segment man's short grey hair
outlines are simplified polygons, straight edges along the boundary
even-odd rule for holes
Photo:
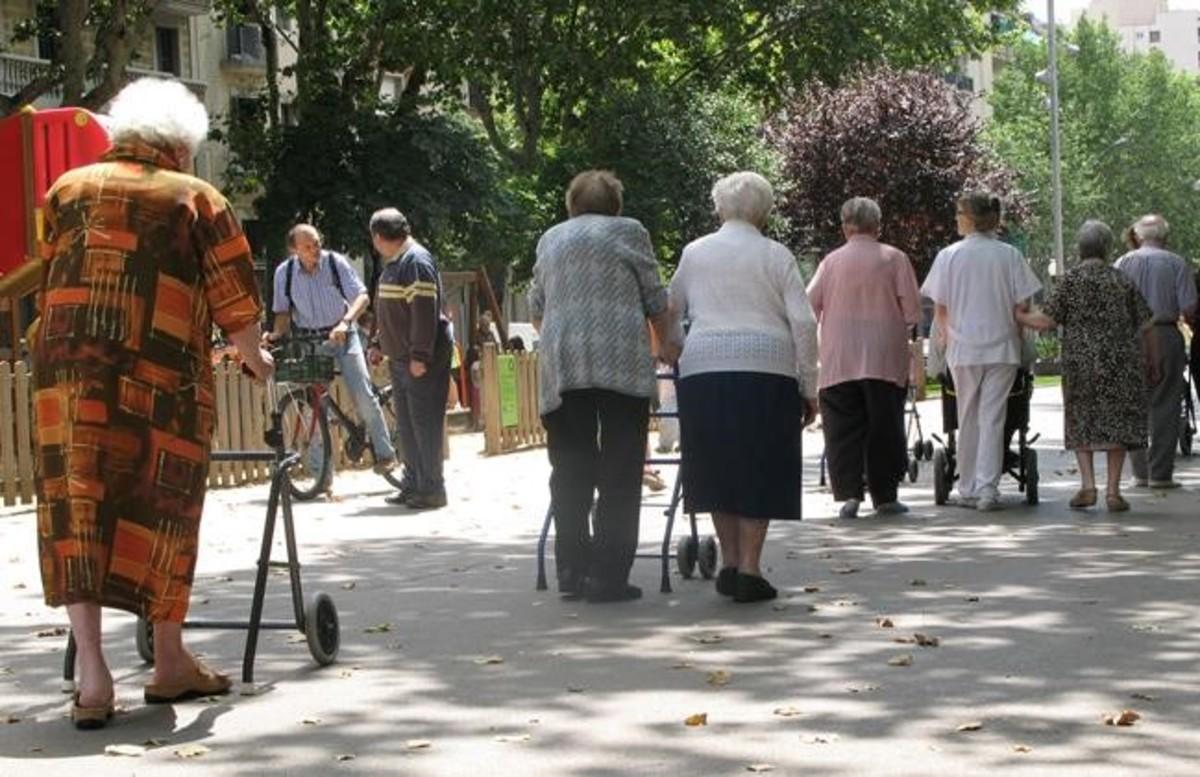
[[[1098,220],[1088,220],[1080,228],[1077,234],[1077,245],[1080,259],[1107,259],[1113,247],[1115,239],[1112,231],[1108,225]]]
[[[1169,224],[1161,215],[1151,214],[1143,217],[1136,222],[1133,228],[1136,235],[1141,243],[1149,241],[1161,244],[1165,242],[1169,233]]]
[[[208,133],[209,119],[205,107],[181,82],[154,78],[143,78],[130,83],[119,92],[108,108],[112,138],[115,143],[132,142],[143,142],[158,148],[184,148],[193,156]]]
[[[714,184],[712,191],[712,198],[717,212],[722,221],[736,220],[745,221],[755,225],[764,224],[774,204],[774,193],[771,184],[762,176],[755,172],[743,171],[723,177]]]
[[[874,200],[864,197],[853,197],[842,205],[840,213],[843,226],[853,227],[856,231],[867,232],[878,232],[881,226],[882,216],[880,207]]]
[[[404,214],[394,207],[379,209],[371,217],[369,227],[371,234],[390,241],[406,240],[411,234],[409,222]]]

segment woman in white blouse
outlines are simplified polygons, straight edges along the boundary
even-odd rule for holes
[[[742,603],[775,598],[777,590],[761,576],[760,558],[770,520],[801,518],[801,430],[816,417],[817,375],[816,323],[794,255],[785,247],[761,234],[775,199],[770,184],[757,173],[739,172],[717,181],[711,194],[723,227],[687,245],[670,286],[671,306],[688,328],[679,364],[681,379],[678,386],[685,508],[690,512],[711,512],[721,545],[722,566],[716,581],[717,591]]]

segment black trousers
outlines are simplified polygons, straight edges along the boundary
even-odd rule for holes
[[[449,391],[451,351],[448,342],[444,348],[440,341],[433,358],[422,378],[412,377],[407,361],[392,361],[390,365],[393,387],[393,397],[399,442],[397,453],[405,463],[404,483],[419,494],[442,494],[445,490],[443,475],[443,448],[447,398]]]
[[[867,488],[875,506],[896,501],[899,485],[907,465],[904,407],[906,389],[886,381],[867,379],[841,383],[821,390],[819,396],[825,441],[825,455],[835,500],[863,499],[864,466]]]
[[[552,472],[550,482],[552,509],[555,521],[555,558],[560,590],[573,590],[588,576],[601,586],[618,586],[627,582],[638,544],[641,489],[648,429],[649,400],[600,389],[564,391],[561,406],[543,417]],[[594,494],[598,491],[594,520],[589,524]]]

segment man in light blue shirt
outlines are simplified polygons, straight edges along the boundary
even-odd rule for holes
[[[1150,387],[1149,449],[1131,451],[1130,460],[1136,486],[1156,488],[1176,488],[1179,484],[1173,479],[1174,449],[1179,437],[1180,409],[1185,387],[1183,371],[1187,359],[1183,338],[1178,326],[1179,318],[1190,318],[1198,303],[1193,271],[1185,260],[1165,248],[1170,226],[1162,216],[1148,215],[1138,220],[1133,229],[1139,247],[1119,258],[1114,266],[1131,280],[1141,293],[1154,314],[1154,334],[1158,349],[1152,356],[1157,362],[1158,384]]]
[[[359,417],[365,423],[375,455],[375,470],[383,474],[394,468],[396,453],[378,401],[372,390],[362,342],[356,323],[369,303],[369,296],[364,285],[346,258],[335,252],[322,249],[320,233],[311,224],[297,224],[288,233],[288,247],[293,253],[276,268],[274,279],[273,309],[275,320],[273,330],[264,337],[273,342],[290,332],[301,336],[326,338],[321,352],[336,359],[344,384],[351,395]]]

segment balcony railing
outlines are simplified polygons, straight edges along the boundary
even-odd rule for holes
[[[212,8],[212,0],[166,0],[160,4],[159,10],[164,12],[177,14],[185,16],[197,16],[209,14]]]
[[[47,72],[50,66],[49,61],[8,53],[0,53],[0,93],[10,96],[17,94],[23,87],[35,78]],[[132,67],[127,69],[127,80],[148,76],[163,78],[175,78],[172,74]],[[194,93],[202,102],[205,98],[206,88],[205,83],[188,79],[178,79]],[[42,94],[41,98],[59,102],[62,98],[62,91],[59,86]],[[90,89],[96,85],[96,79],[89,79],[85,86]]]

